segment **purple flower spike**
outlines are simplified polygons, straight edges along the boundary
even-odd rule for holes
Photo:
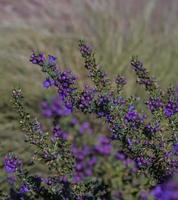
[[[98,143],[95,147],[96,151],[101,154],[105,155],[109,155],[111,153],[112,149],[112,145],[109,139],[105,136],[100,136],[98,139]]]
[[[48,63],[52,66],[56,64],[57,57],[56,57],[52,55],[48,55]]]
[[[45,62],[46,58],[44,54],[45,53],[37,52],[33,51],[33,52],[30,58],[30,62],[34,63],[32,64],[36,64],[42,66],[43,66],[44,62]]]
[[[54,85],[54,80],[49,78],[47,78],[43,83],[43,87],[48,88]]]
[[[174,150],[177,155],[178,153],[178,141],[174,146]]]
[[[4,161],[4,168],[7,173],[15,173],[19,168],[20,170],[20,168],[22,164],[21,160],[19,160],[16,156],[12,154],[9,154],[5,156]]]
[[[30,191],[30,189],[28,185],[27,184],[23,184],[20,188],[19,192],[21,193],[19,194],[24,194]]]
[[[91,134],[92,133],[92,129],[90,128],[90,124],[88,122],[84,122],[80,127],[79,132],[82,134],[86,133]]]
[[[42,112],[45,117],[62,117],[71,115],[72,111],[72,107],[66,106],[61,97],[59,96],[57,97],[55,97],[49,102],[46,100],[43,101],[41,105]]]
[[[52,135],[53,139],[60,139],[67,140],[68,138],[68,134],[62,130],[61,129],[59,125],[58,125],[54,127],[53,130],[53,137]]]

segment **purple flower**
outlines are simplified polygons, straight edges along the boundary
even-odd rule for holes
[[[19,169],[21,168],[22,164],[21,160],[17,158],[18,157],[13,154],[9,154],[5,156],[4,161],[4,168],[7,173],[14,173]]]
[[[124,86],[125,85],[127,84],[127,81],[125,77],[118,75],[115,81],[116,83],[118,92],[120,92]]]
[[[84,122],[80,127],[79,131],[81,134],[86,133],[92,134],[90,133],[92,133],[92,129],[90,128],[90,124],[88,122]]]
[[[53,134],[52,138],[55,139],[60,139],[67,140],[68,139],[68,135],[65,131],[61,130],[61,129],[59,125],[56,125],[53,129]]]
[[[81,148],[79,148],[75,146],[72,147],[72,152],[74,156],[76,161],[74,169],[73,183],[77,183],[85,179],[86,177],[94,175],[93,174],[93,169],[97,161],[97,159],[94,154],[93,148],[92,148],[88,146],[84,146]]]
[[[176,113],[177,111],[176,107],[177,109],[177,104],[176,106],[175,102],[171,101],[169,101],[166,106],[165,105],[164,112],[165,116],[169,118],[170,117]]]
[[[142,191],[140,194],[140,199],[143,200],[148,200],[149,194],[150,193],[146,191]]]
[[[85,67],[89,72],[89,76],[99,90],[108,86],[109,86],[109,82],[110,82],[107,78],[105,73],[101,70],[94,57],[94,52],[93,54],[92,48],[83,41],[80,41],[79,44],[80,52],[82,56],[84,59]]]
[[[49,78],[47,78],[43,83],[43,87],[48,88],[54,85],[54,80]]]
[[[86,57],[91,56],[92,52],[92,50],[91,46],[88,45],[82,42],[80,45],[80,50],[82,57]]]
[[[161,99],[162,98],[151,98],[146,102],[146,106],[147,104],[149,109],[151,112],[157,111],[155,110],[158,110],[163,107],[163,103]]]
[[[135,159],[135,160],[138,167],[139,168],[144,167],[150,164],[151,163],[149,159],[147,159],[142,156],[138,157]]]
[[[178,153],[178,141],[174,146],[174,150],[177,155]]]
[[[42,66],[43,66],[44,62],[45,62],[46,58],[44,54],[45,53],[37,52],[33,51],[33,52],[30,58],[30,62],[34,63],[32,64],[36,64]]]
[[[172,179],[167,182],[160,185],[158,185],[153,189],[151,193],[155,199],[156,200],[177,200],[178,198],[178,181],[176,179]]]
[[[157,88],[156,84],[155,83],[155,79],[154,81],[153,77],[150,77],[148,72],[147,71],[143,66],[143,63],[141,62],[136,58],[137,59],[133,58],[131,62],[131,64],[133,68],[136,73],[138,78],[137,81],[138,83],[145,86],[146,90],[151,91],[152,91]]]
[[[157,199],[159,199],[161,197],[162,193],[162,189],[160,185],[159,185],[152,191],[152,195]]]
[[[131,127],[135,129],[135,128],[137,129],[144,121],[146,117],[145,115],[142,116],[136,111],[135,106],[131,105],[130,105],[127,112],[124,117],[125,123],[130,125]]]
[[[68,96],[73,93],[76,89],[75,82],[76,84],[76,78],[72,73],[71,71],[63,71],[58,74],[57,80],[55,80],[55,86],[58,87],[58,92],[63,98]]]
[[[116,159],[122,161],[123,161],[128,157],[122,152],[117,152],[116,155]]]
[[[71,125],[74,126],[79,124],[79,123],[77,119],[78,118],[73,117],[71,120]]]
[[[137,59],[133,58],[131,62],[131,64],[133,68],[136,73],[138,78],[137,82],[140,84],[145,86],[146,90],[151,91],[152,91],[157,88],[156,83],[155,85],[155,80],[151,77],[150,77],[148,72],[147,71],[143,66],[142,62],[141,62],[136,58]]]
[[[64,102],[60,96],[56,97],[53,97],[51,100],[51,101],[44,100],[41,105],[42,113],[45,117],[62,117],[71,115],[72,111],[72,108],[68,106],[66,106]]]
[[[50,66],[54,66],[56,63],[57,57],[56,57],[52,55],[48,55],[48,62]]]
[[[99,153],[105,155],[109,155],[111,153],[112,149],[112,145],[110,140],[105,136],[99,136],[98,140],[98,144],[96,145],[95,146],[95,150]]]
[[[92,112],[88,109],[90,108],[92,103],[94,99],[95,93],[96,92],[95,89],[92,89],[86,86],[82,93],[81,93],[80,97],[78,101],[78,108],[82,110],[84,112]]]
[[[138,115],[137,111],[136,111],[134,106],[133,105],[129,107],[128,111],[125,116],[125,121],[127,122],[136,121],[138,117]]]
[[[19,192],[21,193],[19,194],[24,194],[30,191],[30,189],[28,185],[27,184],[23,184],[20,188]]]
[[[109,95],[100,95],[96,102],[96,112],[98,117],[107,117],[110,113],[110,105],[109,107],[111,100],[111,96],[112,98],[111,94],[107,94]]]

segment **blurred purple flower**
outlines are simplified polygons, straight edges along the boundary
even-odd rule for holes
[[[7,173],[15,173],[22,165],[22,164],[21,160],[17,158],[18,157],[13,154],[9,154],[5,156],[4,161],[4,168]]]
[[[48,88],[54,85],[54,80],[49,78],[47,78],[43,83],[43,87]]]

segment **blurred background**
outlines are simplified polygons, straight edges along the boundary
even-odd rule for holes
[[[72,69],[78,76],[83,81],[87,79],[87,75],[82,66],[82,60],[78,51],[78,39],[85,39],[95,48],[97,61],[110,76],[114,78],[119,72],[125,75],[129,81],[128,87],[126,89],[128,94],[133,94],[141,92],[135,85],[135,77],[130,68],[129,61],[133,55],[138,55],[152,74],[157,77],[162,87],[177,83],[178,69],[178,0],[91,0],[0,0],[0,160],[6,151],[14,151],[21,153],[26,153],[28,148],[24,146],[23,137],[19,130],[17,116],[13,110],[10,98],[12,88],[19,87],[23,89],[25,96],[25,101],[29,111],[35,115],[39,116],[39,104],[45,92],[42,86],[43,75],[39,68],[29,63],[29,57],[33,49],[38,49],[41,51],[58,56],[58,62],[61,67]]]

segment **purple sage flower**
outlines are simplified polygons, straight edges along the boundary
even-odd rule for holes
[[[36,64],[42,66],[43,66],[44,62],[45,62],[46,58],[44,54],[45,53],[40,52],[36,52],[34,50],[30,58],[30,62],[34,63],[32,64]]]
[[[43,83],[43,87],[48,88],[54,85],[54,80],[49,78],[47,78]]]

